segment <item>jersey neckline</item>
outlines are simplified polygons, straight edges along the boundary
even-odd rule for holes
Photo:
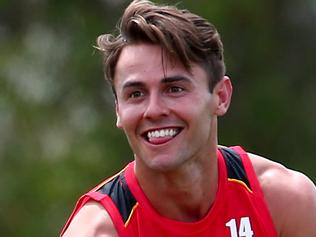
[[[145,194],[141,188],[139,184],[136,176],[134,170],[135,161],[131,162],[126,168],[125,177],[128,185],[131,191],[138,203],[138,208],[143,208],[147,215],[155,221],[164,225],[165,226],[170,226],[172,229],[181,231],[181,233],[197,233],[202,231],[209,226],[209,220],[216,217],[219,213],[225,206],[225,201],[221,198],[226,195],[223,193],[225,190],[224,186],[226,182],[225,181],[227,178],[227,174],[225,162],[223,157],[220,151],[218,149],[217,153],[218,167],[218,188],[216,194],[215,199],[210,209],[206,215],[200,220],[193,222],[183,222],[168,218],[160,214],[153,208]]]

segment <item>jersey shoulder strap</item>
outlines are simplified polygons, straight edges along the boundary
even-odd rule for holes
[[[130,189],[127,184],[125,176],[125,171],[123,171],[109,180],[103,185],[96,190],[94,191],[98,193],[98,194],[102,194],[102,196],[108,196],[111,200],[120,214],[120,216],[124,223],[126,223],[131,215],[132,212],[137,202]]]
[[[256,174],[254,168],[250,159],[247,152],[243,148],[239,146],[234,146],[232,147],[221,147],[219,148],[224,158],[226,164],[228,179],[231,179],[239,181],[246,185],[248,189],[255,193],[263,198],[264,196]]]
[[[74,217],[84,205],[90,201],[95,201],[99,203],[106,209],[119,233],[123,233],[123,229],[125,225],[129,220],[137,203],[128,186],[126,181],[125,174],[125,168],[122,171],[115,175],[107,179],[85,194],[81,196],[77,203],[71,215],[62,230],[60,237],[62,236],[70,224]]]
[[[243,183],[248,189],[252,191],[252,186],[249,180],[248,174],[246,169],[244,165],[244,161],[239,152],[234,148],[222,147],[220,148],[219,148],[222,154],[225,161],[228,181],[229,180],[231,180],[236,181],[240,183]]]

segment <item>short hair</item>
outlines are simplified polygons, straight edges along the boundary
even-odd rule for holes
[[[203,67],[206,71],[209,78],[209,90],[213,91],[214,86],[222,79],[225,73],[225,66],[223,52],[223,45],[221,41],[220,36],[215,26],[203,18],[186,10],[179,9],[174,6],[160,5],[155,4],[147,0],[133,0],[125,10],[118,26],[118,35],[106,34],[100,35],[97,39],[97,47],[103,54],[104,62],[103,60],[105,77],[110,83],[115,94],[114,84],[115,70],[118,59],[123,48],[127,45],[142,43],[146,43],[159,45],[166,51],[168,55],[178,60],[189,72],[193,62]]]

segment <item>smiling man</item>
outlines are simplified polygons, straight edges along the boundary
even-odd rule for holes
[[[217,119],[228,111],[232,92],[231,80],[225,75],[222,43],[215,27],[204,19],[188,11],[169,6],[159,6],[147,1],[132,1],[122,16],[119,36],[101,35],[98,39],[98,47],[103,52],[106,76],[112,86],[116,101],[117,127],[124,131],[134,154],[134,161],[129,164],[119,173],[103,182],[81,198],[63,230],[61,236],[68,237],[150,236],[173,237],[191,236],[206,237],[309,237],[316,236],[316,229],[314,223],[316,216],[316,190],[314,184],[303,174],[290,170],[279,164],[258,156],[246,152],[240,147],[219,147],[217,140]]]

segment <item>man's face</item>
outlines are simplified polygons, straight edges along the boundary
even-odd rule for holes
[[[216,138],[216,118],[219,114],[219,98],[216,93],[209,93],[208,80],[206,73],[200,66],[194,64],[190,73],[179,63],[171,60],[164,54],[160,46],[144,44],[125,46],[122,51],[116,67],[114,85],[117,95],[116,107],[117,117],[117,126],[124,130],[135,156],[136,162],[152,169],[163,171],[172,170],[194,159],[201,159],[209,156],[210,145]]]

